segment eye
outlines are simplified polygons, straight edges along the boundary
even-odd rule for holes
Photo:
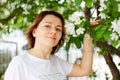
[[[52,26],[48,25],[45,25],[45,27],[50,28]]]
[[[61,32],[62,30],[58,28],[56,28],[56,30]]]

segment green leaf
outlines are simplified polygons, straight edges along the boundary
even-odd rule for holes
[[[99,25],[95,27],[94,30],[95,31],[99,31],[102,27],[103,26]]]
[[[118,40],[113,40],[112,43],[112,44],[115,48],[118,44]]]
[[[81,44],[78,38],[76,37],[71,36],[70,39],[72,44],[73,42],[75,44],[77,48],[80,48],[81,46]]]
[[[76,38],[74,41],[75,44],[77,48],[81,48],[81,44],[79,40]]]
[[[112,7],[112,13],[111,13],[114,18],[117,18],[119,14],[118,11],[118,5],[115,1],[114,4]]]
[[[9,0],[9,2],[15,2],[17,0]]]
[[[99,30],[101,31],[96,32],[95,36],[96,35],[95,37],[97,41],[98,40],[102,38],[104,34],[105,30],[106,32],[106,27],[103,27]]]
[[[80,27],[84,27],[85,23],[85,21],[82,21],[79,26]]]
[[[120,66],[120,63],[117,65]]]
[[[85,21],[84,27],[86,31],[89,31],[90,27],[90,22],[89,21]]]
[[[118,2],[117,4],[116,0],[109,0],[109,4],[107,6],[107,14],[113,18],[115,18],[119,17],[118,8]]]
[[[111,38],[110,37],[111,31],[106,31],[103,36],[106,42],[107,41]]]
[[[85,0],[85,3],[86,7],[90,8],[91,6],[92,8],[92,0]]]
[[[85,21],[82,21],[80,24],[76,25],[75,26],[75,30],[77,30],[79,28],[83,28],[85,24]]]
[[[23,21],[23,17],[20,16],[17,21],[18,24],[22,24]]]
[[[66,42],[65,50],[66,49],[68,51],[70,47],[71,43],[75,42],[74,41],[74,37],[73,39],[72,35],[68,35],[70,39],[68,39],[70,40]]]
[[[81,4],[82,0],[75,0],[75,5],[78,6]]]
[[[99,51],[99,53],[98,51],[99,55],[103,55],[104,53],[104,51]]]
[[[66,49],[68,51],[70,47],[70,42],[66,42],[65,50]]]

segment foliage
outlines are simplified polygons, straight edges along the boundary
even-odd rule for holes
[[[104,47],[100,47],[101,49],[101,51],[99,51],[99,54],[104,55],[104,52],[106,52],[106,49],[109,53],[111,50],[110,48],[114,49],[112,53],[116,52],[118,56],[119,51],[115,51],[118,50],[120,50],[120,1],[118,0],[0,0],[0,35],[4,34],[2,33],[8,34],[13,31],[17,29],[20,29],[24,31],[25,32],[35,17],[40,11],[45,10],[53,10],[57,11],[63,15],[65,19],[66,23],[65,27],[68,29],[66,29],[67,31],[66,50],[70,50],[69,49],[71,45],[72,44],[76,45],[77,48],[81,48],[83,41],[83,37],[86,32],[89,33],[94,40],[94,46],[96,47],[99,45],[96,43],[101,42],[106,43],[108,44],[106,45],[110,47]],[[102,22],[98,25],[93,27],[90,26],[90,22],[97,20],[95,19],[100,19],[101,21]],[[95,71],[92,76],[91,74],[91,78],[95,78],[96,76]],[[106,80],[108,80],[108,76],[106,74]],[[119,66],[120,64],[120,63],[118,64]]]
[[[71,44],[75,44],[77,48],[80,48],[82,44],[83,40],[82,41],[83,36],[86,32],[90,32],[91,35],[94,39],[94,43],[96,43],[98,41],[109,42],[110,44],[111,45],[118,49],[120,48],[120,33],[116,31],[115,31],[114,27],[110,27],[116,23],[114,21],[120,20],[120,11],[118,5],[120,3],[115,0],[100,0],[102,1],[96,0],[63,0],[65,1],[59,0],[16,0],[3,0],[1,1],[0,2],[0,14],[1,12],[0,19],[0,33],[2,36],[2,33],[9,33],[16,29],[20,29],[24,31],[25,32],[28,27],[33,20],[36,15],[42,10],[50,9],[55,10],[61,13],[68,22],[73,24],[75,26],[72,26],[74,31],[74,33],[69,34],[69,31],[68,33],[68,37],[69,37],[66,44],[66,48],[68,51]],[[84,12],[84,7],[85,7],[86,5],[86,7],[91,9],[91,14],[90,21],[92,21],[98,18],[99,17],[101,17],[101,24],[93,28],[90,27],[90,22],[87,21],[86,22],[84,13],[79,13],[77,17],[81,20],[79,23],[75,23],[74,19],[70,20],[70,16],[71,16],[76,12]],[[94,16],[95,12],[95,10],[97,11],[96,5],[96,4],[100,3],[100,6],[102,7],[99,8],[100,14],[99,16]],[[77,34],[77,30],[80,28],[84,28],[86,30],[81,33]],[[114,33],[117,38],[113,38],[115,37],[111,35]],[[119,28],[120,27],[120,23],[118,23]],[[84,5],[81,4],[85,4],[85,6]],[[102,16],[105,15],[105,17]],[[110,23],[113,22],[115,23]],[[97,13],[96,11],[96,15]]]

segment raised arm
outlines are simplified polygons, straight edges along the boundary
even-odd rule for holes
[[[83,49],[82,53],[83,51],[82,59],[80,63],[81,64],[74,64],[72,70],[68,76],[77,77],[82,76],[86,76],[91,74],[92,73],[92,69],[93,57],[93,49],[92,45],[93,47],[92,42],[92,38],[88,35],[90,34],[85,34],[84,39]]]

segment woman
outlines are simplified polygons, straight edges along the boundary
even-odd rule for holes
[[[72,64],[62,60],[56,56],[54,55],[59,49],[63,44],[65,40],[65,34],[64,20],[62,16],[58,13],[53,11],[42,11],[35,19],[31,25],[27,32],[27,36],[28,42],[30,46],[30,50],[26,51],[24,54],[14,57],[10,63],[5,73],[4,80],[66,80],[66,76],[73,76],[73,77],[90,75],[92,71],[93,52],[92,51],[92,39],[87,33],[84,38],[84,43],[82,60],[80,64]]]

